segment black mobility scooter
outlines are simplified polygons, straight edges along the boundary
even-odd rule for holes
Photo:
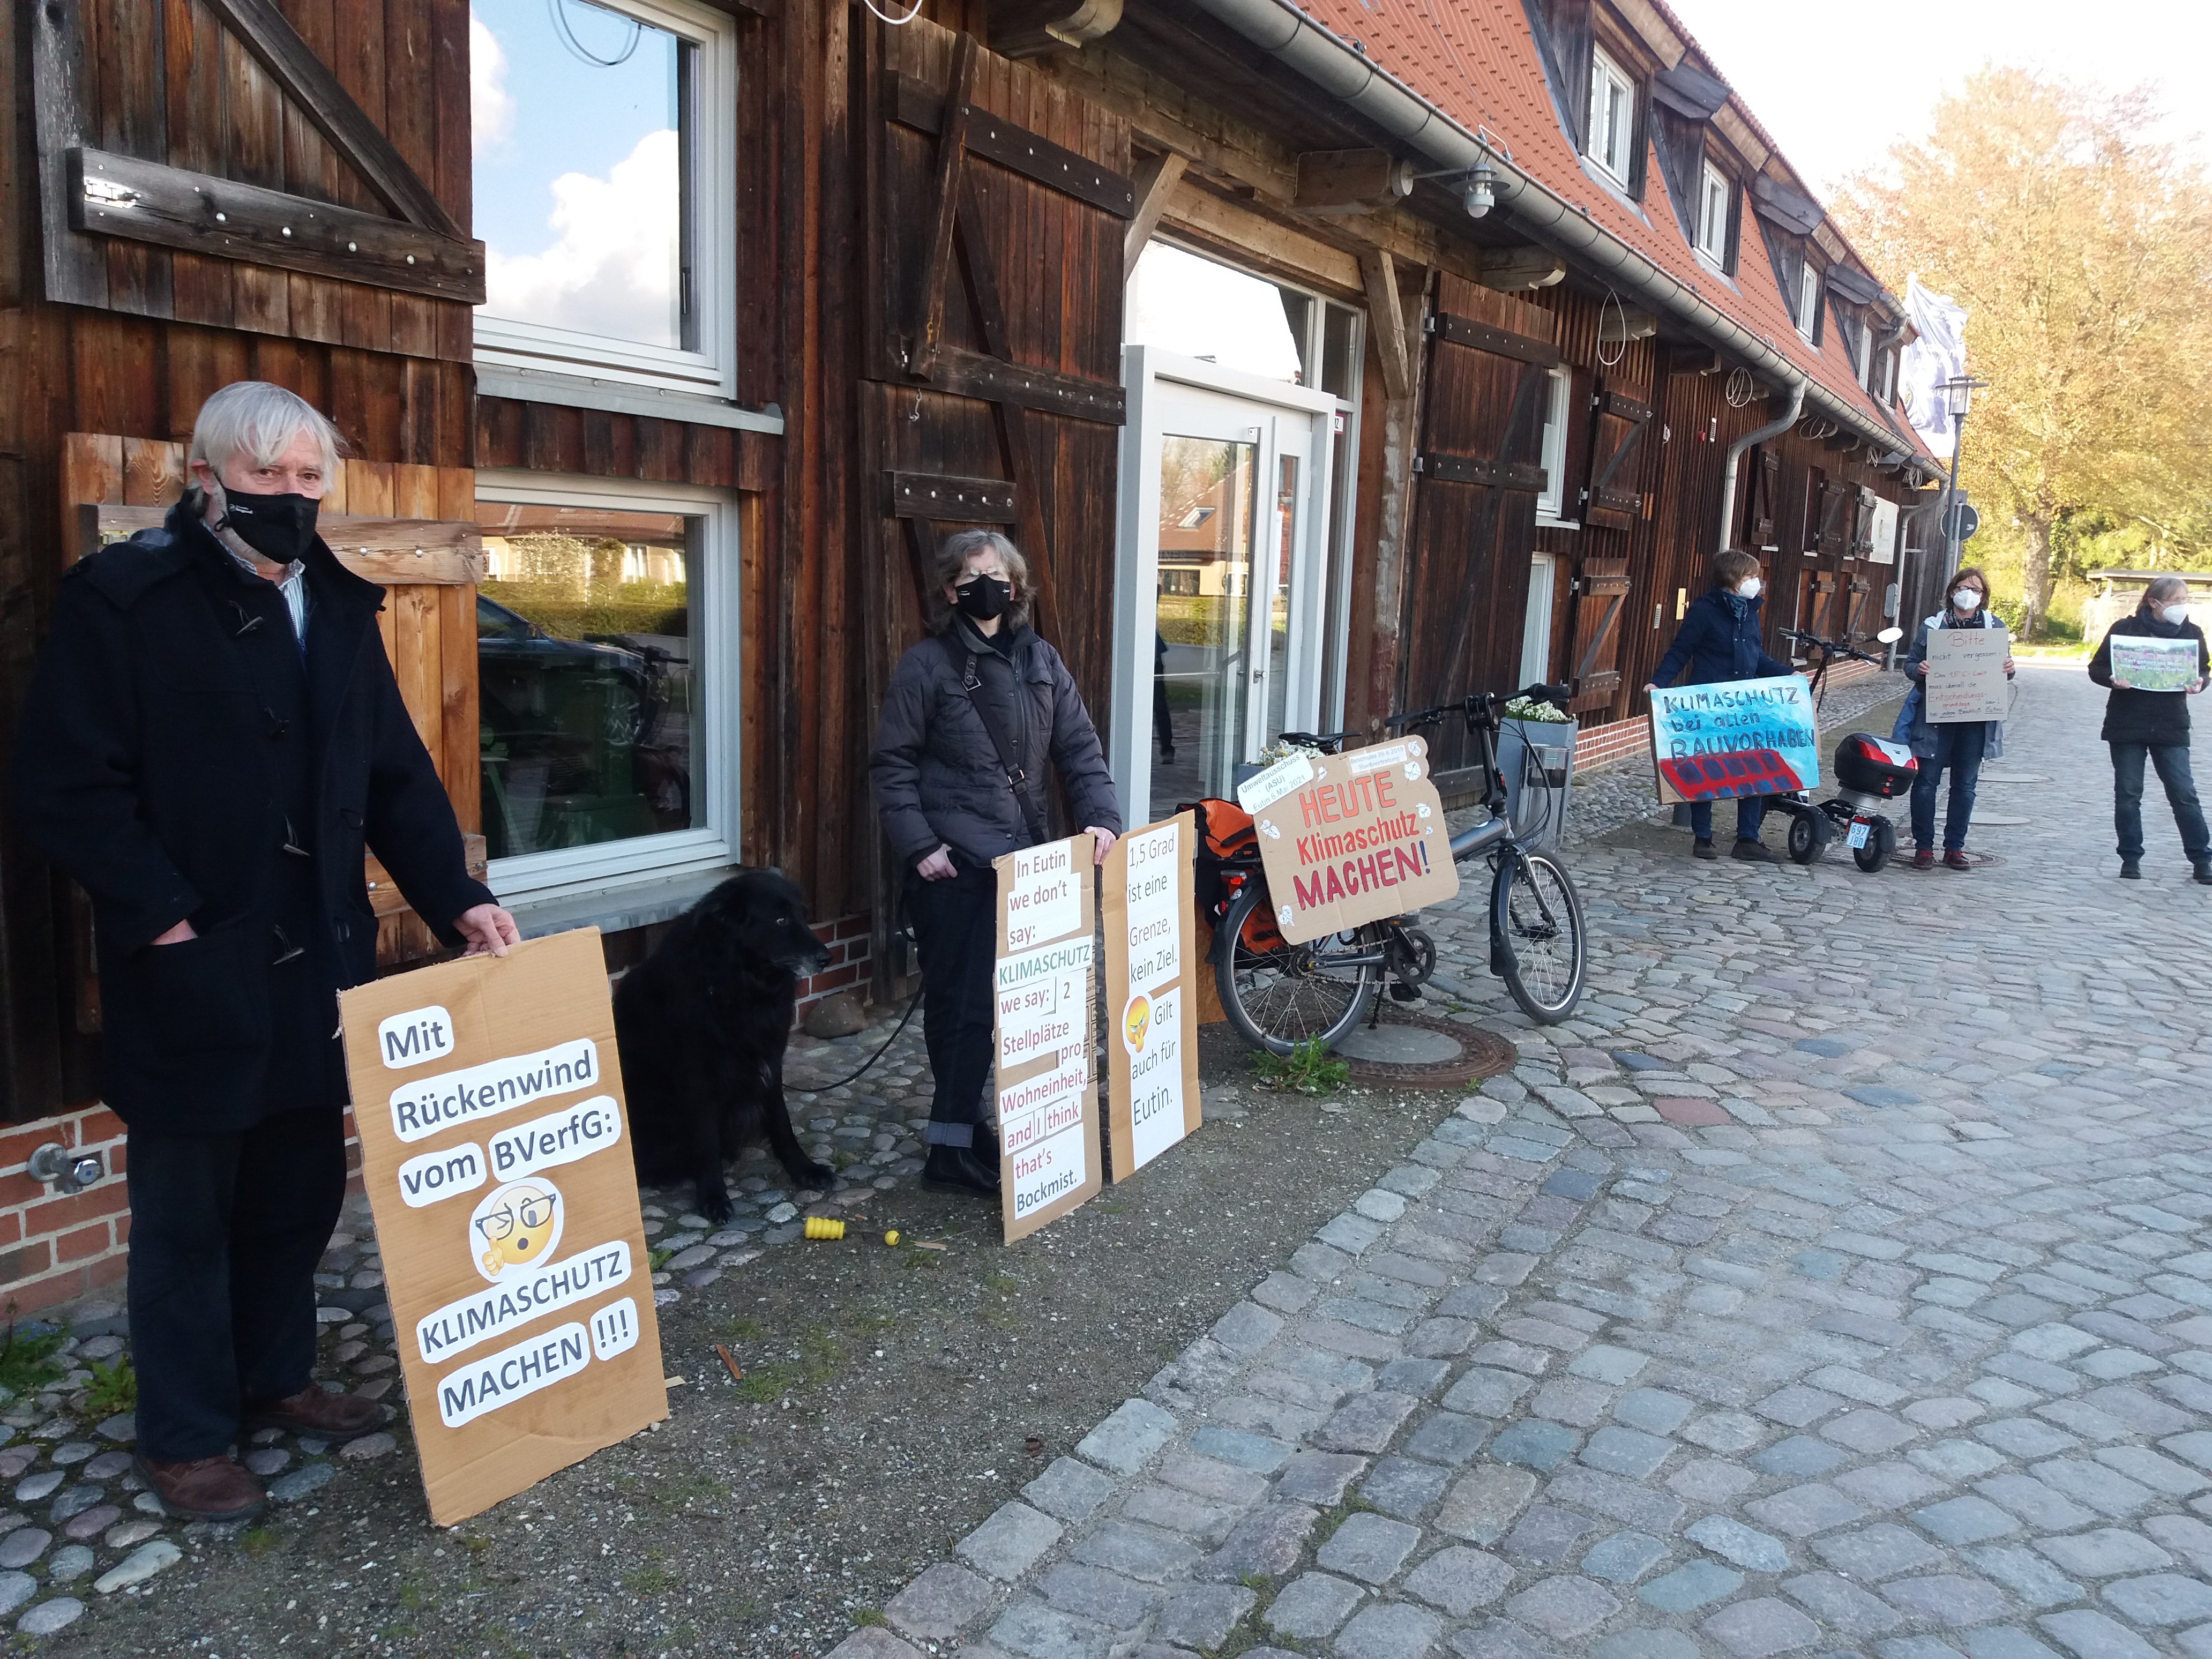
[[[1832,840],[1842,837],[1863,872],[1879,872],[1896,849],[1899,830],[1885,808],[1910,792],[1917,777],[1917,761],[1908,746],[1869,732],[1846,734],[1838,744],[1833,755],[1834,797],[1815,803],[1807,791],[1776,796],[1771,805],[1791,816],[1786,845],[1792,860],[1804,866],[1823,858]],[[1816,707],[1829,665],[1839,657],[1877,664],[1881,660],[1847,644],[1793,630],[1784,630],[1788,636],[1820,654],[1811,683]],[[1877,641],[1887,645],[1902,637],[1901,630],[1892,626],[1875,635]]]

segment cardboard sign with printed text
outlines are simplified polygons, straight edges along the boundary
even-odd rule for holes
[[[1765,678],[1659,688],[1650,695],[1650,726],[1658,800],[1670,804],[1790,793],[1819,787],[1820,773],[1816,720],[1808,681],[1794,674]]]
[[[2011,651],[2008,633],[2002,627],[1978,628],[1930,629],[1927,635],[1927,673],[1924,682],[1924,717],[1930,724],[2003,720],[2009,710],[2009,690],[2004,664]]]
[[[351,1097],[431,1517],[450,1526],[667,1416],[664,1372],[602,946],[595,927],[526,942],[501,958],[475,957],[393,975],[343,992],[341,1006]]]
[[[1094,1057],[1096,974],[1093,895],[1094,840],[1085,834],[1011,853],[996,860],[999,921],[994,976],[995,1084],[1001,1143],[1000,1175],[1004,1237],[1010,1243],[1066,1213],[1101,1190]]]
[[[2162,692],[2184,692],[2199,678],[2200,659],[2198,641],[2193,636],[2171,638],[2152,635],[2129,635],[2114,633],[2109,636],[2110,670],[2114,678],[2128,680],[2130,689]]]
[[[1109,852],[1102,871],[1101,908],[1103,920],[1109,1034],[1110,1157],[1114,1181],[1120,1182],[1200,1127],[1200,1106],[1197,1059],[1197,981],[1211,970],[1196,952],[1194,887],[1195,815],[1186,811],[1168,820],[1127,833]]]
[[[1278,927],[1285,940],[1295,945],[1449,899],[1459,890],[1440,798],[1429,775],[1425,739],[1414,737],[1331,756],[1295,755],[1250,779],[1239,788],[1240,803],[1252,814]]]

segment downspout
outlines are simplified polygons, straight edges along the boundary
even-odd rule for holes
[[[1785,410],[1773,420],[1747,433],[1732,442],[1726,453],[1720,492],[1720,519],[1715,551],[1727,551],[1729,546],[1740,459],[1748,449],[1784,434],[1795,425],[1802,412],[1808,383],[1801,377],[1791,381]]]
[[[1629,296],[1685,324],[1705,343],[1737,359],[1771,384],[1795,386],[1800,403],[1809,395],[1823,414],[1887,447],[1896,434],[1875,430],[1856,412],[1817,387],[1808,387],[1804,374],[1780,351],[1593,222],[1586,213],[1535,180],[1502,155],[1495,141],[1486,143],[1285,0],[1185,0],[1190,7],[1210,15],[1445,171],[1467,171],[1482,161],[1496,173],[1495,194],[1524,224],[1600,272]]]

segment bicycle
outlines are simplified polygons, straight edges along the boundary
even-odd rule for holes
[[[1218,997],[1233,1030],[1254,1048],[1285,1055],[1305,1040],[1331,1048],[1365,1018],[1371,1024],[1386,978],[1395,1000],[1413,1001],[1437,967],[1435,940],[1410,917],[1390,917],[1340,933],[1291,945],[1280,937],[1255,841],[1251,851],[1221,861],[1212,954]],[[1450,838],[1455,864],[1486,856],[1492,868],[1489,965],[1522,1009],[1538,1024],[1556,1024],[1570,1017],[1583,994],[1587,976],[1587,932],[1580,901],[1564,867],[1522,842],[1506,816],[1506,793],[1496,748],[1503,696],[1478,692],[1456,703],[1391,714],[1384,725],[1411,732],[1459,713],[1477,742],[1489,817]],[[1285,732],[1279,740],[1333,754],[1352,735]],[[1568,689],[1534,684],[1520,695],[1566,708]]]

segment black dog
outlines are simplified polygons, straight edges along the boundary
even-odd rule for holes
[[[782,1062],[794,1010],[796,976],[825,968],[830,957],[810,928],[800,890],[778,870],[745,870],[721,884],[679,920],[657,951],[619,981],[613,1005],[637,1172],[647,1185],[693,1181],[698,1212],[718,1224],[732,1214],[722,1167],[750,1145],[765,1139],[797,1188],[827,1188],[836,1171],[809,1158],[798,1143],[783,1100]]]

